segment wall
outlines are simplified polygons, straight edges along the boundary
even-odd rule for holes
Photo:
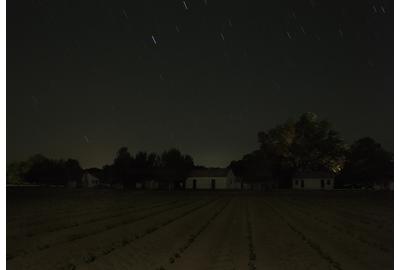
[[[212,179],[215,179],[215,189],[227,189],[229,186],[228,178],[226,177],[187,177],[185,185],[185,189],[189,189],[187,190],[193,189],[193,180],[196,179],[196,189],[211,189],[211,185]]]
[[[158,189],[159,187],[159,183],[156,181],[152,180],[148,180],[144,182],[144,188],[147,189]]]
[[[89,173],[84,173],[84,175],[82,177],[82,183],[84,187],[93,187],[98,186],[100,182],[98,178]]]
[[[330,190],[334,188],[334,178],[294,178],[292,181],[292,188],[295,189],[318,190]],[[324,180],[325,184],[324,188],[321,188],[321,180]],[[304,182],[304,186],[302,189],[301,184],[301,180],[305,181]],[[330,181],[330,185],[327,184],[328,180]],[[298,185],[296,185],[296,180],[298,181]]]

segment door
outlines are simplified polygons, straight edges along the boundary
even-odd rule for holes
[[[197,180],[195,179],[193,179],[193,189],[194,191],[197,187]]]
[[[214,190],[215,190],[215,179],[212,179],[211,182],[211,189]]]

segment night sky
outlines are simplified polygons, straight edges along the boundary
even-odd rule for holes
[[[334,1],[300,0],[251,1],[197,0],[175,1],[165,0],[109,1],[18,0],[7,2],[7,162],[25,159],[38,152],[53,158],[77,158],[83,167],[102,166],[112,161],[118,148],[126,145],[132,154],[141,150],[158,152],[174,147],[193,156],[195,163],[208,166],[226,166],[230,162],[257,148],[257,132],[271,128],[289,118],[295,118],[304,112],[311,111],[331,121],[348,143],[364,136],[371,136],[392,152],[393,145],[393,1],[345,0]]]

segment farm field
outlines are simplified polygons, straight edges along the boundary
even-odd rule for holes
[[[346,192],[342,191],[324,192],[279,191],[262,193],[218,192],[145,192],[117,190],[98,190],[47,188],[7,188],[7,269],[87,269],[138,269],[143,270],[224,269],[372,269],[393,269],[393,192]]]

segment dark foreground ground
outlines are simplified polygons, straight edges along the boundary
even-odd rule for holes
[[[302,192],[284,191],[264,193],[202,192],[138,192],[118,190],[83,190],[48,188],[7,188],[7,269],[136,269],[140,270],[201,269],[347,269],[352,270],[363,269],[393,269],[393,192]]]

